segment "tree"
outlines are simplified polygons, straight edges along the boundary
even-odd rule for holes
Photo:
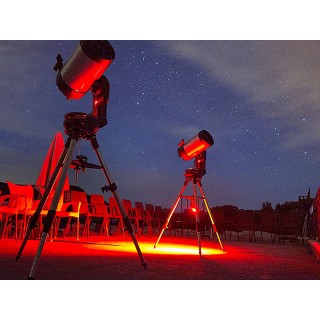
[[[271,212],[273,211],[272,204],[273,203],[267,202],[263,202],[262,205],[262,211],[267,212]]]

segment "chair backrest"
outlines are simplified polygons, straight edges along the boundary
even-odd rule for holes
[[[81,202],[80,213],[81,214],[88,214],[89,212],[87,198],[86,193],[82,191],[77,191],[71,190],[71,202]]]
[[[92,211],[98,215],[103,215],[108,214],[108,209],[106,204],[105,204],[103,195],[97,194],[91,194],[91,199],[90,204],[94,206],[94,211]]]
[[[15,194],[18,196],[17,203],[17,208],[19,212],[20,213],[24,213],[28,211],[29,208],[30,210],[32,206],[34,193],[32,185],[18,185],[13,183],[9,181],[6,181],[10,192],[10,194]]]
[[[146,218],[146,214],[143,203],[141,202],[135,202],[135,210],[136,214],[139,219],[144,219]]]
[[[0,212],[7,212],[5,211],[9,208],[17,208],[17,204],[18,196],[17,194],[11,194],[13,195],[8,194],[6,195],[1,195],[0,198]],[[16,213],[18,213],[18,210],[16,210]]]
[[[135,211],[133,207],[132,206],[131,201],[126,199],[122,199],[122,203],[125,210],[128,216],[134,218],[135,216]]]
[[[147,217],[151,219],[155,219],[156,218],[155,213],[155,209],[153,204],[148,204],[148,202],[145,206],[145,209]]]
[[[91,198],[90,203],[95,204],[105,204],[103,195],[97,194],[91,194]]]
[[[155,206],[155,215],[157,219],[162,219],[163,215],[163,210],[161,206]]]
[[[109,197],[110,216],[113,217],[121,217],[121,214],[118,208],[118,206],[115,198],[113,197]]]

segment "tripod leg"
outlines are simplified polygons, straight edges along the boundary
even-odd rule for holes
[[[16,259],[17,260],[20,258],[26,244],[32,231],[36,225],[40,217],[41,212],[45,204],[50,193],[59,173],[68,150],[71,141],[71,137],[69,135],[68,139],[65,144],[65,147],[62,153],[54,171],[47,186],[43,195],[35,212],[31,218],[30,219],[27,231],[20,248],[17,254]]]
[[[99,145],[95,136],[91,140],[91,142],[92,146],[99,160],[100,164],[102,168],[110,189],[116,201],[118,207],[122,215],[126,230],[128,231],[131,236],[132,240],[134,244],[141,261],[144,268],[146,269],[147,265],[145,261],[134,233],[132,225],[128,216],[123,206],[120,198],[116,190],[117,190],[117,186],[116,185],[112,180],[111,176],[102,158],[102,156],[99,149]]]
[[[214,231],[215,232],[219,242],[220,246],[223,252],[224,251],[225,251],[223,246],[218,232],[216,226],[210,209],[207,202],[202,185],[200,181],[198,181],[198,186],[202,196],[204,202],[209,216],[212,224],[212,227]]]
[[[68,152],[66,155],[65,160],[63,164],[61,175],[56,189],[53,198],[50,209],[46,217],[42,235],[40,242],[33,264],[29,275],[29,279],[34,279],[34,276],[37,265],[44,246],[44,244],[50,231],[56,214],[56,210],[59,202],[62,191],[70,166],[72,160],[73,152],[78,139],[72,138],[69,148]]]
[[[202,253],[201,248],[201,241],[200,224],[200,220],[198,206],[197,199],[198,199],[196,187],[196,182],[194,179],[193,184],[193,191],[194,203],[196,211],[196,230],[198,243],[199,251],[199,255],[203,254]]]
[[[175,202],[166,220],[162,229],[154,246],[155,249],[160,240],[165,229],[167,228],[171,218],[176,208],[183,193],[188,184],[189,181],[185,180],[185,181],[180,192],[177,197]]]

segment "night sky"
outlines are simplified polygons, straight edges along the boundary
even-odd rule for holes
[[[116,58],[105,73],[111,85],[108,113],[108,125],[101,129],[97,136],[103,156],[118,187],[120,197],[136,201],[171,207],[184,181],[184,170],[193,166],[193,161],[186,162],[177,156],[177,145],[183,137],[186,141],[203,129],[208,130],[215,140],[213,147],[207,150],[207,172],[202,182],[210,206],[232,204],[244,209],[258,209],[265,200],[275,204],[298,199],[298,195],[306,195],[309,187],[313,197],[319,187],[320,150],[319,79],[320,41],[110,41],[115,50]],[[90,113],[92,96],[90,92],[81,100],[67,101],[55,84],[56,74],[53,70],[56,56],[59,52],[66,63],[79,41],[0,41],[0,91],[1,95],[0,146],[0,181],[9,180],[16,183],[35,183],[48,148],[55,133],[63,130],[64,114],[73,111]],[[89,193],[97,193],[106,182],[102,172],[88,169],[85,173],[80,173],[76,183],[74,170],[69,171],[70,184],[78,184]],[[82,139],[75,153],[87,156],[89,162],[98,163],[89,142]]]

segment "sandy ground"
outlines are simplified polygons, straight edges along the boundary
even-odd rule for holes
[[[223,241],[225,252],[221,250],[216,240],[202,239],[202,256],[198,255],[198,247],[196,238],[178,237],[163,237],[155,250],[153,246],[157,238],[141,237],[138,241],[144,258],[147,263],[147,269],[144,269],[130,237],[125,239],[113,237],[108,240],[90,236],[89,241],[77,242],[72,239],[50,241],[46,242],[35,273],[35,279],[40,280],[179,280],[294,280],[302,279],[309,280],[320,280],[320,265],[315,256],[306,246],[291,244],[273,244],[230,241]],[[29,240],[20,260],[16,261],[15,257],[20,247],[21,241],[9,240],[0,240],[0,280],[19,280],[27,279],[39,244],[39,240]]]

